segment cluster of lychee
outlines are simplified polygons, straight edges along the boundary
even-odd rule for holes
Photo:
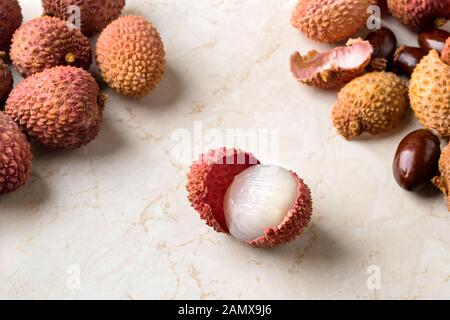
[[[423,42],[431,47],[423,54],[424,59],[418,59],[415,48],[397,47],[397,40],[394,33],[386,28],[371,32],[366,39],[350,39],[354,34],[365,28],[370,16],[370,6],[376,5],[384,15],[390,12],[404,24],[415,30],[422,30],[436,22],[440,24],[450,17],[450,0],[304,0],[300,0],[292,16],[291,24],[312,39],[324,43],[333,43],[348,41],[346,46],[342,46],[325,53],[313,51],[303,55],[297,52],[291,56],[291,72],[298,81],[307,85],[324,89],[340,89],[332,114],[333,123],[339,134],[349,140],[354,139],[364,133],[376,135],[384,133],[395,128],[411,105],[422,124],[445,137],[450,137],[450,65],[450,39],[443,43],[434,41],[434,33],[428,34]],[[188,188],[190,202],[207,224],[217,231],[229,234],[236,239],[254,246],[271,247],[291,241],[300,235],[311,219],[312,205],[310,190],[296,174],[278,167],[261,165],[251,154],[239,150],[222,148],[201,155],[188,174]],[[414,153],[410,160],[411,171],[397,170],[407,182],[422,183],[426,176],[429,182],[435,173],[429,165],[436,157],[436,138],[429,132],[418,132],[408,138],[396,161],[405,164],[404,158]],[[441,158],[443,178],[436,178],[435,183],[445,192],[450,192],[445,181],[450,181],[450,146],[447,155]],[[413,71],[410,87],[402,76],[410,76]],[[434,50],[436,45],[440,45],[440,53]]]
[[[348,41],[347,46],[337,48],[325,53],[310,52],[304,56],[297,52],[291,58],[291,70],[294,76],[299,82],[312,86],[328,89],[340,89],[337,100],[332,109],[332,121],[338,133],[348,140],[354,139],[364,133],[375,135],[385,133],[396,127],[410,106],[418,120],[428,131],[420,130],[409,135],[400,143],[395,159],[393,169],[396,180],[404,188],[410,191],[417,190],[432,181],[448,196],[450,191],[450,146],[446,147],[440,161],[440,171],[438,166],[440,150],[438,137],[450,139],[450,33],[440,28],[450,17],[450,0],[377,0],[301,0],[296,8],[292,18],[292,24],[311,39],[325,43]],[[397,49],[397,39],[391,30],[384,28],[370,32],[365,39],[349,39],[357,32],[362,31],[368,22],[371,5],[379,5],[384,15],[390,13],[410,29],[419,32],[418,47],[401,46]]]
[[[93,50],[87,37],[101,32],[96,43],[96,60],[103,80],[118,93],[133,97],[141,97],[156,87],[162,78],[165,65],[165,53],[163,43],[159,34],[155,27],[143,17],[131,15],[119,17],[125,5],[125,0],[42,0],[44,15],[22,24],[21,8],[17,0],[1,0],[0,5],[0,49],[3,58],[7,53],[14,67],[24,79],[13,90],[13,79],[10,68],[0,58],[0,106],[1,110],[0,115],[0,195],[14,191],[25,184],[30,174],[32,157],[29,140],[49,148],[64,149],[74,149],[85,145],[95,139],[100,130],[107,96],[101,92],[96,81],[89,71],[93,58]],[[79,29],[68,21],[72,13],[69,7],[75,5],[79,8],[81,25]]]

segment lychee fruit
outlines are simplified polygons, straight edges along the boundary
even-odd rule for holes
[[[0,3],[0,51],[8,52],[13,34],[17,28],[21,25],[23,19],[20,6],[17,0],[2,0]]]
[[[29,177],[31,170],[32,155],[30,145],[25,136],[11,119],[1,111],[0,114],[0,195],[15,191],[25,184]]]
[[[226,233],[240,241],[256,247],[273,247],[292,241],[300,235],[311,219],[312,211],[312,202],[310,190],[296,174],[280,167],[272,166],[264,166],[251,154],[240,150],[221,148],[200,156],[199,160],[193,164],[189,173],[187,187],[191,204],[199,213],[203,220],[217,231]]]
[[[408,96],[408,88],[405,82],[398,76],[393,73],[387,72],[372,72],[355,79],[341,89],[338,95],[338,101],[333,105],[332,115],[333,123],[339,134],[348,140],[354,139],[365,132],[375,135],[387,132],[395,127],[400,121],[409,105]]]
[[[441,56],[442,62],[443,60],[446,64],[450,65],[450,36],[446,41],[444,50],[443,51]]]
[[[9,115],[29,137],[43,145],[51,148],[72,149],[80,147],[92,141],[98,135],[102,118],[103,109],[106,98],[103,94],[99,93],[99,88],[93,77],[84,69],[67,66],[60,66],[45,70],[29,77],[20,83],[11,93],[6,103],[5,113]]]
[[[421,124],[427,128],[435,130],[443,137],[450,137],[450,66],[446,64],[441,60],[437,51],[432,50],[428,55],[424,57],[416,67],[411,77],[410,84],[409,95],[412,109],[414,110],[416,116]]]
[[[13,87],[13,79],[11,71],[8,66],[4,63],[3,59],[5,55],[5,53],[4,52],[0,52],[0,109],[3,109],[3,105],[7,98]]]
[[[125,5],[125,0],[104,0],[100,1],[96,0],[42,0],[42,4],[46,15],[53,16],[72,23],[77,21],[70,21],[74,12],[70,11],[70,6],[79,6],[81,16],[79,17],[81,25],[81,30],[85,35],[90,36],[99,32],[104,28],[112,21],[119,17],[123,8]]]
[[[334,43],[347,40],[357,32],[364,28],[369,17],[368,7],[373,4],[373,0],[300,0],[294,11],[291,21],[292,25],[297,28],[307,36],[313,40],[324,43]]]
[[[414,30],[420,30],[428,27],[432,27],[436,19],[441,18],[446,18],[450,17],[450,0],[388,0],[388,7],[393,16],[395,16],[400,22]]]
[[[22,76],[26,77],[49,68],[62,65],[68,65],[76,67],[80,67],[88,70],[92,62],[92,50],[88,39],[78,29],[70,29],[65,21],[52,17],[41,17],[32,20],[22,25],[15,33],[13,37],[10,54],[13,65]]]
[[[163,76],[165,64],[165,56],[164,45],[158,32],[154,26],[143,17],[135,16],[124,16],[114,21],[103,30],[98,39],[97,44],[97,62],[103,78],[108,85],[118,92],[127,96],[141,97],[156,87],[161,80]]]
[[[290,61],[291,71],[295,78],[300,82],[308,85],[326,89],[332,89],[339,88],[353,79],[363,74],[366,68],[369,64],[371,60],[373,50],[371,45],[368,41],[354,40],[344,47],[339,47],[325,53],[319,53],[314,50],[303,56],[297,52],[292,55]]]
[[[436,177],[432,180],[433,184],[440,189],[443,193],[445,197],[447,206],[450,212],[450,145],[447,145],[443,150],[439,162],[439,167],[440,175]]]

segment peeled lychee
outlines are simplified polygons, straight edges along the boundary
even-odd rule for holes
[[[309,52],[306,56],[302,56],[297,52],[291,56],[291,71],[295,78],[300,82],[311,86],[315,86],[326,89],[330,89],[339,88],[353,79],[363,74],[367,65],[370,63],[373,50],[371,45],[368,41],[354,40],[345,47],[339,47],[325,53],[320,54],[316,51]]]
[[[81,30],[85,35],[89,36],[99,32],[108,25],[108,24],[119,16],[125,4],[125,0],[46,0],[42,0],[42,4],[46,15],[54,16],[66,21],[75,22],[70,19],[74,12],[70,10],[70,6],[79,6],[81,17],[80,15]]]
[[[439,162],[439,166],[440,176],[433,178],[433,182],[443,193],[445,197],[447,206],[450,212],[450,145],[447,145],[443,150]]]
[[[92,141],[98,135],[102,118],[105,96],[99,92],[99,88],[95,80],[88,72],[80,68],[61,66],[45,70],[29,77],[20,83],[11,93],[6,103],[5,111],[19,126],[24,132],[34,140],[47,147],[54,148],[71,149],[80,147]]]
[[[1,0],[0,3],[0,51],[8,52],[13,34],[17,28],[21,25],[23,19],[20,6],[17,0]]]
[[[30,145],[25,136],[11,119],[1,111],[0,113],[0,195],[15,191],[25,184],[29,177],[31,170],[31,165],[32,157]]]
[[[8,96],[12,89],[13,85],[13,78],[11,72],[11,71],[8,66],[4,63],[3,59],[5,54],[3,53],[5,52],[0,52],[0,109],[3,109],[3,105]]]
[[[420,123],[427,128],[435,130],[443,137],[450,137],[450,66],[446,64],[441,60],[437,51],[432,50],[428,55],[424,57],[416,67],[411,77],[409,93],[412,108]]]
[[[364,28],[369,17],[368,7],[373,4],[373,0],[300,0],[294,11],[291,21],[292,25],[297,28],[307,36],[313,40],[325,43],[333,43],[347,40],[357,32]]]
[[[305,226],[309,223],[312,213],[312,203],[310,190],[296,174],[284,169],[273,166],[262,166],[254,156],[239,150],[222,148],[217,150],[211,150],[192,165],[188,178],[187,188],[192,206],[199,212],[202,219],[217,231],[227,233],[238,240],[257,247],[272,247],[292,241],[302,233]]]
[[[108,85],[119,93],[129,96],[139,97],[144,95],[155,88],[163,77],[165,64],[165,56],[164,45],[158,32],[154,26],[143,17],[135,16],[124,16],[114,21],[103,30],[98,39],[97,44],[97,62],[103,78]]]
[[[450,65],[450,37],[449,37],[446,42],[445,47],[442,53],[441,58],[446,64]]]
[[[69,29],[67,23],[57,18],[49,17],[41,17],[32,20],[22,25],[15,33],[13,37],[10,54],[12,62],[17,70],[22,76],[26,77],[49,68],[62,65],[67,65],[84,68],[88,70],[92,62],[92,50],[88,39],[78,29]]]
[[[338,96],[338,100],[333,107],[332,115],[333,123],[339,133],[345,138],[349,140],[356,138],[365,132],[369,133],[373,135],[384,133],[394,128],[401,120],[409,104],[408,99],[408,88],[405,82],[398,76],[393,73],[383,72],[372,72],[353,80],[340,91]]]
[[[433,26],[437,18],[450,18],[450,0],[388,0],[388,6],[391,13],[403,24],[413,29],[418,30]]]

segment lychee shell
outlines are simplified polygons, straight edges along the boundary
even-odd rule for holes
[[[446,42],[446,44],[444,49],[441,55],[441,59],[447,64],[450,65],[450,37],[449,37]]]
[[[369,16],[368,7],[372,4],[372,0],[300,0],[293,13],[291,20],[292,25],[297,28],[307,36],[313,40],[324,43],[334,43],[348,40],[354,34],[362,29],[365,25]]]
[[[223,202],[227,190],[233,181],[234,177],[251,166],[260,164],[260,162],[251,154],[235,149],[220,148],[222,149],[212,150],[205,154],[200,156],[199,160],[193,164],[187,178],[188,178],[187,188],[188,192],[188,198],[191,204],[199,213],[201,218],[218,232],[229,233],[225,220],[223,209]],[[257,247],[272,247],[292,241],[301,234],[305,226],[309,223],[312,213],[312,202],[310,190],[296,174],[292,173],[298,182],[298,198],[296,203],[289,212],[283,222],[278,227],[264,229],[264,236],[249,242],[248,244]]]
[[[20,6],[17,0],[2,0],[0,3],[0,51],[8,52],[13,34],[17,28],[21,25],[23,19]]]
[[[99,93],[99,88],[93,77],[86,71],[80,68],[60,66],[60,67],[51,68],[31,76],[22,81],[11,93],[6,103],[5,113],[9,115],[29,137],[47,147],[53,148],[72,149],[80,147],[92,141],[98,135],[102,118],[105,97]]]
[[[31,165],[32,157],[30,145],[25,136],[11,119],[1,111],[0,113],[0,195],[15,191],[25,184],[29,177],[31,170]]]
[[[90,36],[99,32],[107,26],[111,22],[119,16],[125,4],[125,0],[104,0],[100,1],[96,0],[42,0],[42,4],[44,8],[45,14],[57,17],[65,21],[67,21],[72,13],[68,11],[68,5],[75,5],[79,7],[81,12],[80,20],[81,24],[81,30],[85,35]]]
[[[3,105],[7,98],[13,87],[13,79],[11,71],[7,65],[3,62],[3,59],[0,53],[0,109],[3,109]]]
[[[447,145],[443,150],[439,162],[439,166],[440,176],[438,176],[433,179],[433,183],[442,191],[445,197],[446,202],[449,212],[450,210],[450,199],[449,195],[450,189],[450,145]]]
[[[354,79],[339,92],[337,101],[333,107],[332,114],[333,123],[339,134],[349,140],[353,139],[365,132],[375,135],[384,133],[396,127],[402,118],[409,104],[408,97],[408,88],[405,82],[398,76],[393,73],[387,72],[371,72],[361,77]]]
[[[103,30],[98,39],[97,44],[97,62],[103,78],[108,85],[119,93],[129,96],[140,97],[152,90],[157,86],[163,77],[165,65],[165,54],[163,42],[158,32],[154,26],[143,17],[134,16],[121,17],[114,21]]]
[[[416,67],[411,77],[409,93],[412,108],[420,123],[427,128],[435,130],[443,137],[450,137],[450,66],[446,64],[441,60],[437,51],[432,50],[428,55],[424,57]]]
[[[92,50],[88,39],[77,29],[69,29],[66,22],[54,17],[39,17],[24,24],[15,32],[12,42],[10,56],[15,68],[22,76],[26,77],[49,68],[62,65],[69,65],[83,68],[88,70],[92,62]],[[74,58],[73,62],[68,60],[68,54]]]
[[[435,19],[442,17],[446,18],[450,17],[450,0],[388,0],[388,7],[393,16],[395,16],[400,22],[409,27],[416,30],[420,30],[428,27],[432,27]]]

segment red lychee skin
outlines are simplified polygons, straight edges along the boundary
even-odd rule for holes
[[[428,27],[432,27],[437,18],[450,18],[450,0],[388,0],[388,7],[393,16],[397,18],[403,24],[414,30],[421,30]]]
[[[450,38],[448,38],[446,42],[446,45],[442,53],[441,58],[446,64],[450,65]]]
[[[212,150],[202,156],[191,166],[191,170],[188,174],[188,180],[187,189],[189,194],[188,198],[194,208],[199,212],[200,216],[207,224],[218,232],[223,232],[228,233],[228,228],[226,224],[223,208],[223,203],[226,191],[233,181],[234,177],[246,169],[252,166],[261,163],[252,155],[236,149],[220,148],[222,149]]]
[[[2,54],[0,52],[0,110],[3,109],[4,104],[7,98],[13,87],[13,79],[11,71],[7,65],[3,62]]]
[[[31,170],[31,166],[32,157],[30,145],[25,136],[11,119],[1,111],[0,114],[0,195],[9,193],[15,191],[25,184],[29,177]]]
[[[227,190],[237,175],[251,166],[261,164],[252,154],[239,150],[222,148],[215,150],[211,150],[207,154],[203,155],[191,166],[191,170],[188,174],[188,180],[187,189],[189,194],[188,198],[192,205],[199,213],[201,218],[210,226],[218,232],[225,233],[229,233],[225,220],[223,205],[224,198]],[[264,248],[271,248],[292,241],[300,235],[311,220],[312,211],[312,202],[310,190],[298,176],[297,174],[292,173],[298,184],[298,197],[296,203],[288,213],[282,223],[278,227],[264,229],[264,236],[258,238],[248,242],[249,246]],[[245,160],[237,162],[238,157]]]
[[[313,210],[312,205],[312,201],[310,189],[296,173],[292,172],[293,176],[297,180],[298,188],[298,197],[295,204],[279,226],[275,228],[267,228],[264,233],[265,235],[259,238],[249,242],[249,245],[256,247],[271,248],[293,241],[302,233],[304,229],[310,222]]]
[[[20,6],[17,0],[2,0],[0,3],[0,51],[8,52],[11,41],[13,34],[17,28],[21,25],[23,19]]]

